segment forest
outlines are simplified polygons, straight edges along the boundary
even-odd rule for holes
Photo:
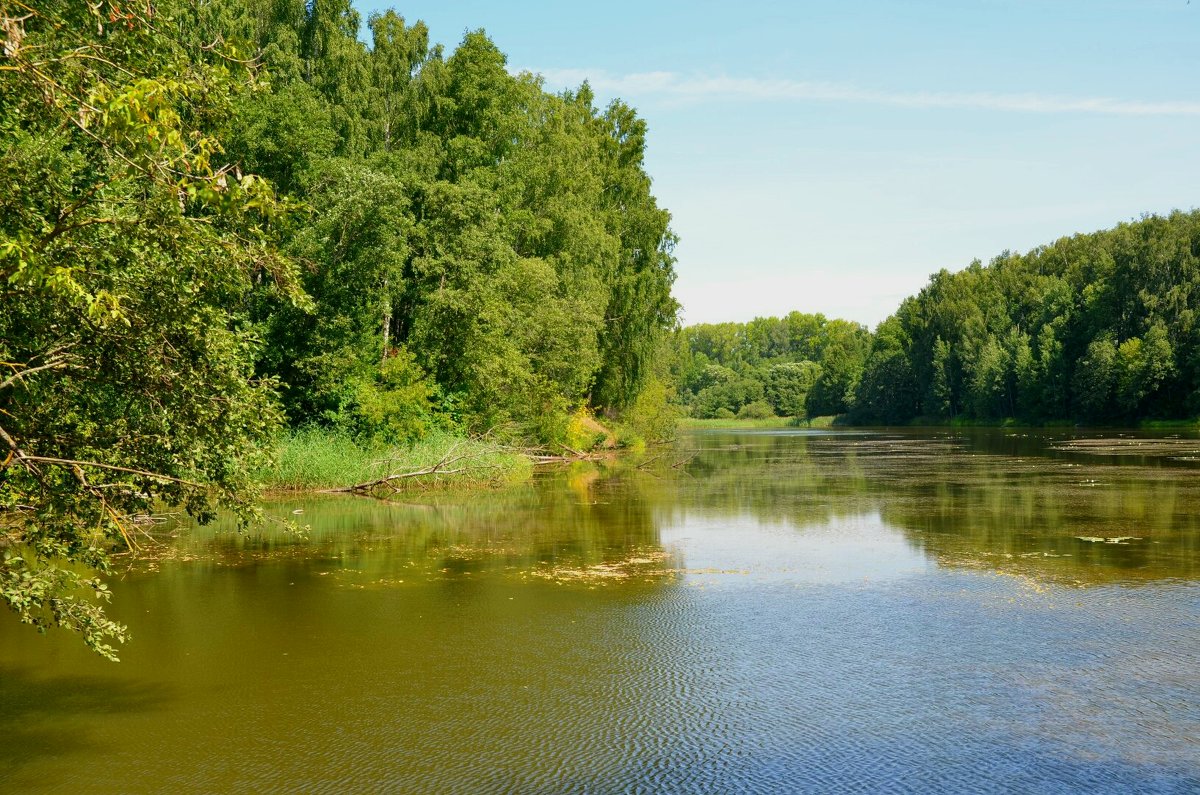
[[[871,333],[855,324],[798,313],[740,323],[690,326],[682,330],[675,348],[681,400],[698,418],[843,415],[844,421],[862,425],[1006,421],[1130,426],[1146,420],[1188,420],[1200,415],[1200,210],[1148,216],[1103,231],[1067,237],[1024,254],[1004,252],[985,265],[977,260],[960,272],[940,271]]]
[[[760,419],[774,416],[802,418],[847,414],[855,403],[855,391],[871,347],[872,336],[866,327],[849,321],[826,319],[823,315],[793,312],[782,318],[757,318],[747,323],[696,324],[678,331],[675,352],[679,399],[691,416],[701,419]]]
[[[1061,421],[1089,424],[1132,425],[1144,419],[1193,419],[1200,411],[1200,326],[1200,211],[1176,212],[1166,216],[1149,215],[1102,232],[1071,236],[1023,254],[1002,253],[985,266],[978,261],[956,274],[943,270],[877,328],[858,388],[853,412],[859,422],[894,423],[962,418],[981,420],[1012,418],[1034,423]]]
[[[676,323],[671,217],[655,200],[643,162],[647,128],[634,109],[617,100],[599,109],[589,88],[550,94],[535,75],[509,73],[504,55],[482,31],[469,32],[452,51],[432,42],[426,26],[389,11],[363,20],[347,0],[166,0],[159,2],[0,1],[0,349],[0,598],[26,622],[71,626],[102,654],[122,632],[93,597],[107,595],[102,580],[82,572],[105,569],[113,548],[137,548],[136,519],[160,504],[181,505],[203,520],[223,506],[254,520],[257,472],[284,428],[320,428],[364,443],[410,444],[433,430],[547,444],[560,440],[579,409],[626,417],[659,416],[669,391],[656,379],[655,358]]]

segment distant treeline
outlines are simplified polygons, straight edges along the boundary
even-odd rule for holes
[[[855,403],[854,388],[859,381],[871,347],[871,335],[865,326],[842,320],[827,320],[823,315],[794,312],[783,318],[758,318],[747,323],[699,324],[682,329],[677,338],[676,368],[681,399],[695,418],[758,418],[775,415],[800,417],[847,413]]]
[[[866,342],[829,346],[816,328],[839,329],[849,324],[794,313],[786,318],[685,328],[681,345],[680,394],[695,416],[760,413],[762,398],[779,414],[804,416],[842,411],[859,424],[896,424],[920,421],[1017,419],[1033,423],[1060,420],[1101,424],[1195,417],[1200,411],[1200,211],[1146,217],[1105,231],[1068,237],[1025,254],[1002,253],[986,266],[977,261],[961,272],[939,271],[919,294],[909,299],[871,335],[834,335]],[[835,384],[845,386],[841,404],[830,396]]]

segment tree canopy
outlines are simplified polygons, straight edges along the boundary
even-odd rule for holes
[[[680,331],[678,366],[682,399],[696,417],[706,418],[766,413],[801,418],[845,413],[849,409],[872,340],[869,331],[859,324],[815,314],[793,312],[782,318],[757,318],[747,323],[697,324]]]
[[[1200,332],[1196,320],[1200,305],[1200,211],[1145,217],[1104,231],[1065,238],[1025,254],[1002,253],[985,266],[978,262],[958,273],[939,271],[918,295],[908,300],[877,330],[866,366],[855,410],[862,422],[907,422],[916,418],[989,420],[1010,417],[1032,422],[1064,420],[1086,423],[1128,424],[1145,418],[1180,419],[1200,414]]]
[[[101,580],[77,572],[104,568],[112,549],[137,547],[136,519],[161,503],[183,505],[204,520],[221,504],[252,514],[254,464],[282,425],[329,425],[358,436],[409,443],[436,425],[466,431],[505,427],[510,434],[545,442],[559,437],[576,408],[659,416],[670,392],[655,377],[657,357],[675,323],[673,235],[644,168],[647,124],[620,100],[598,109],[588,86],[555,95],[536,76],[510,73],[505,56],[482,31],[469,32],[452,52],[430,42],[427,26],[388,11],[366,20],[371,43],[361,41],[362,19],[347,0],[167,0],[156,5],[0,0],[0,537],[0,597],[28,623],[70,625],[104,655],[124,633],[85,592],[105,593]]]

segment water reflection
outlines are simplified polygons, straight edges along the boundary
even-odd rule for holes
[[[115,589],[114,612],[134,633],[118,667],[98,660],[60,633],[39,638],[0,614],[0,791],[612,792],[965,791],[1195,791],[1200,785],[1200,696],[1193,673],[1200,664],[1195,470],[1140,449],[1134,458],[1059,444],[1064,439],[1002,433],[819,433],[691,434],[672,458],[573,466],[512,489],[383,503],[352,497],[287,499],[269,505],[271,514],[310,525],[305,540],[271,526],[240,535],[232,526],[164,529],[153,559],[131,565]]]
[[[1179,453],[1197,444],[1181,437],[1090,437],[1071,432],[920,432],[771,431],[694,433],[682,439],[679,453],[642,466],[638,462],[582,463],[541,474],[534,483],[493,492],[447,495],[391,503],[346,497],[302,497],[269,504],[269,515],[307,525],[306,537],[291,536],[274,525],[241,534],[231,525],[183,529],[137,567],[184,561],[195,567],[249,566],[286,557],[352,588],[420,580],[459,580],[491,574],[599,587],[618,579],[674,580],[679,574],[726,573],[829,582],[892,577],[921,569],[923,563],[1014,572],[1067,584],[1141,583],[1200,578],[1200,477]]]
[[[696,432],[682,439],[679,454],[641,468],[636,462],[575,465],[566,470],[542,473],[534,484],[492,492],[446,495],[401,504],[342,497],[288,499],[269,505],[268,514],[309,526],[306,538],[293,537],[272,525],[244,534],[227,525],[187,529],[158,550],[151,567],[168,559],[202,567],[242,565],[289,557],[356,586],[397,583],[405,578],[458,579],[491,573],[589,584],[630,577],[669,580],[681,573],[716,570],[764,575],[783,570],[794,578],[827,581],[884,578],[919,569],[921,563],[1016,572],[1069,584],[1133,583],[1200,578],[1200,477],[1181,453],[1198,445],[1196,440],[1178,437],[1088,436],[1073,432],[949,431],[862,432],[802,431]]]
[[[1200,480],[1192,466],[1178,462],[1178,451],[1196,446],[1195,439],[1170,442],[1124,435],[1121,456],[1109,455],[1110,440],[1064,435],[981,430],[972,432],[837,433],[831,432],[707,433],[688,439],[697,456],[689,469],[699,481],[676,483],[680,491],[668,499],[673,507],[670,522],[686,522],[691,515],[734,517],[748,512],[763,521],[787,522],[803,533],[817,527],[854,527],[851,518],[875,516],[940,565],[1009,569],[1075,584],[1196,579],[1200,574]]]

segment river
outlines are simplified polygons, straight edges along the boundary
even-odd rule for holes
[[[116,565],[111,613],[132,630],[118,665],[101,660],[61,630],[40,635],[0,614],[0,791],[23,792],[771,793],[780,792],[1200,792],[1200,440],[1195,436],[1073,431],[692,431],[640,467],[624,461],[540,472],[530,484],[479,494],[416,493],[394,505],[356,497],[297,497],[268,503],[268,514],[309,526],[302,538],[275,524],[243,534],[227,525],[164,528],[147,558]]]

